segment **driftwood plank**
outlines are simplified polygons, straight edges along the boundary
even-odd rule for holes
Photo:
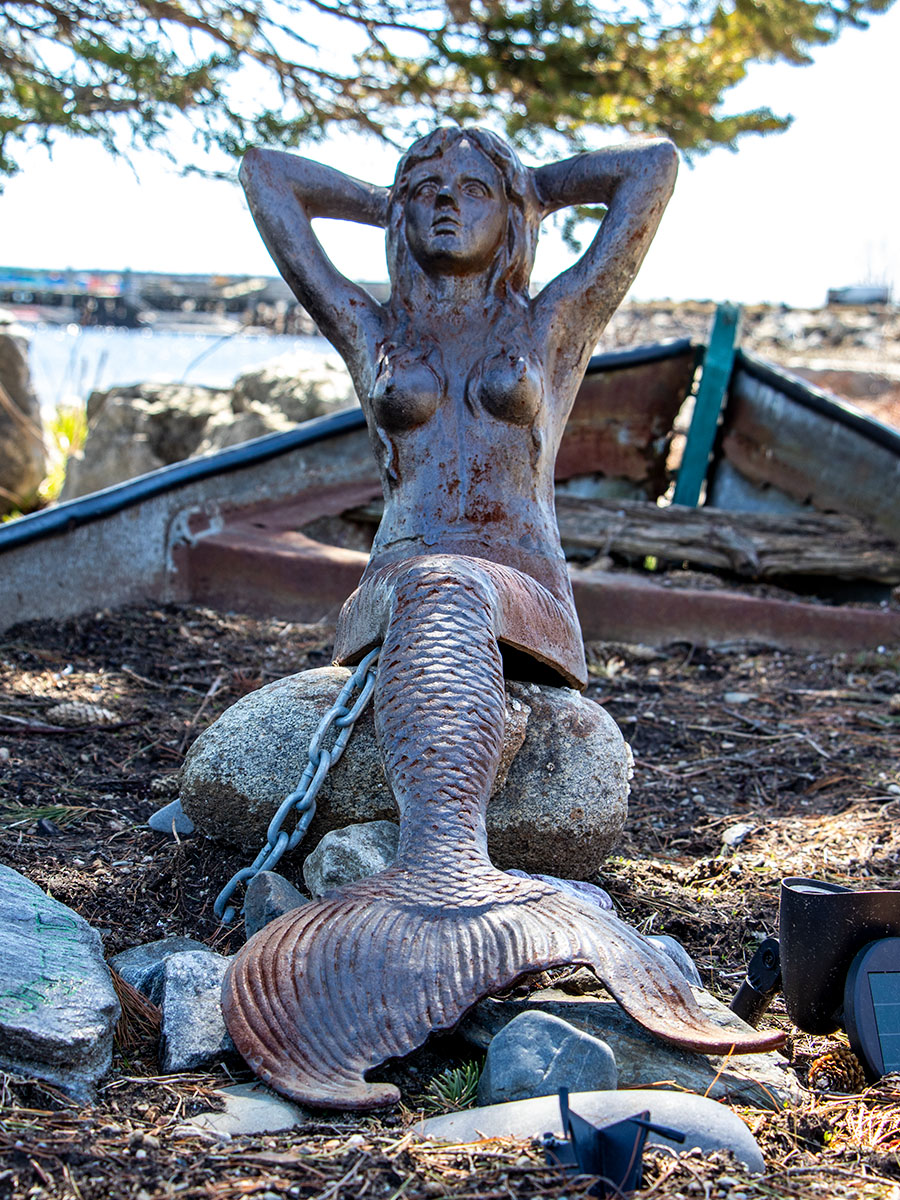
[[[671,562],[685,562],[759,579],[804,575],[824,575],[840,578],[894,583],[900,580],[900,545],[853,516],[815,513],[762,514],[680,506],[659,507],[650,502],[590,499],[562,495],[557,497],[557,512],[562,540],[569,546],[634,558],[652,556]]]

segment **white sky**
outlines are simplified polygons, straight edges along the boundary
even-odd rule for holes
[[[847,30],[835,45],[818,51],[813,67],[758,66],[732,95],[731,108],[765,106],[796,117],[789,133],[746,140],[736,154],[720,149],[681,170],[674,197],[631,295],[639,299],[663,298],[785,302],[797,306],[823,304],[827,287],[867,282],[889,284],[900,300],[900,112],[897,83],[900,54],[900,5],[872,19],[869,31]],[[22,170],[0,193],[0,265],[150,270],[195,273],[275,273],[236,184],[178,176],[160,157],[147,153],[132,156],[132,165],[110,158],[96,143],[61,138],[50,160],[42,148],[27,153]],[[377,231],[326,221],[318,228],[339,269],[359,280],[385,278],[383,243]],[[372,142],[344,137],[314,147],[312,155],[381,184],[389,181],[396,160],[389,149]],[[551,228],[539,248],[535,279],[545,280],[572,260]]]

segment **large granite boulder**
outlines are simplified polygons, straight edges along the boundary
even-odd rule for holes
[[[70,460],[61,499],[70,499],[194,456],[212,453],[270,433],[287,431],[299,422],[352,405],[357,401],[346,369],[335,357],[308,352],[287,356],[240,376],[231,390],[172,384],[147,383],[93,392],[88,401],[88,435],[82,450]]]
[[[27,359],[27,342],[13,333],[10,327],[0,326],[0,516],[16,508],[27,508],[33,500],[46,473],[46,458],[39,403],[32,388]]]
[[[192,456],[197,452],[208,425],[215,415],[232,414],[228,391],[182,385],[150,383],[93,392],[87,401],[88,433],[82,450],[69,459],[61,500],[66,500],[90,493]]]
[[[337,354],[322,354],[309,351],[295,351],[245,373],[235,381],[232,394],[232,403],[235,413],[261,408],[273,409],[281,413],[291,422],[299,422],[353,406],[357,400],[347,368]]]
[[[489,852],[496,865],[576,879],[592,878],[619,835],[625,820],[632,755],[613,721],[600,706],[570,689],[510,682],[507,687],[507,729],[503,760],[487,814]],[[257,851],[272,815],[305,770],[310,737],[350,673],[344,668],[331,667],[302,673],[273,682],[237,702],[198,738],[187,755],[180,780],[184,811],[202,833]],[[363,822],[397,820],[397,810],[383,774],[370,705],[358,722],[345,754],[328,775],[317,799],[317,811],[303,844],[308,853],[328,831]],[[299,883],[297,868],[286,858],[278,869]]]
[[[9,867],[0,866],[0,1070],[48,1081],[80,1101],[91,1100],[93,1085],[107,1072],[111,1064],[113,1033],[120,1009],[103,953],[100,937],[77,913],[45,894],[39,887]]]

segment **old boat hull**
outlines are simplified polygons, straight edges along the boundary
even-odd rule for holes
[[[366,560],[365,550],[330,544],[328,523],[377,500],[380,490],[362,414],[358,409],[306,422],[289,433],[270,435],[207,457],[190,460],[5,525],[0,531],[0,629],[34,618],[63,618],[87,611],[129,604],[185,602],[306,622],[332,617],[358,580]],[[694,511],[720,525],[735,511],[801,515],[826,510],[859,518],[889,546],[900,542],[900,435],[794,377],[737,352],[706,482],[707,506]],[[876,646],[900,638],[900,616],[889,611],[768,599],[739,590],[700,590],[662,585],[650,575],[572,566],[573,586],[585,637],[654,642],[681,640],[707,645],[746,639],[784,646],[837,649]],[[625,509],[636,501],[654,503],[666,485],[666,460],[673,427],[704,351],[687,340],[593,359],[558,457],[557,483],[563,495],[600,495]]]

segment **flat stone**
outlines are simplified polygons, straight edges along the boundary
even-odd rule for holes
[[[651,1122],[681,1131],[687,1135],[683,1145],[654,1132],[649,1134],[648,1143],[676,1151],[698,1149],[705,1154],[728,1149],[753,1174],[762,1174],[766,1168],[759,1147],[746,1125],[736,1113],[713,1100],[680,1092],[638,1089],[630,1091],[598,1091],[569,1094],[571,1111],[600,1127],[649,1110]],[[485,1138],[508,1137],[532,1140],[548,1132],[559,1138],[563,1135],[558,1098],[549,1096],[466,1110],[427,1119],[415,1128],[428,1138],[455,1143],[475,1142]]]
[[[477,1096],[479,1104],[488,1105],[546,1095],[556,1095],[560,1088],[577,1091],[615,1090],[617,1083],[617,1070],[613,1053],[605,1043],[552,1015],[539,1012],[526,1012],[513,1019],[491,1041],[479,1083]]]
[[[611,997],[573,996],[553,988],[541,990],[522,1000],[483,999],[464,1019],[459,1031],[473,1044],[485,1050],[493,1037],[510,1021],[524,1012],[544,1012],[562,1019],[607,1043],[615,1056],[620,1088],[640,1088],[666,1084],[722,1100],[763,1108],[800,1102],[805,1094],[786,1060],[776,1052],[722,1056],[709,1056],[680,1049],[658,1039],[630,1018]],[[734,1013],[702,989],[694,989],[695,998],[707,1017],[723,1028],[747,1031],[748,1027]]]
[[[38,886],[8,867],[0,866],[0,1069],[50,1082],[81,1102],[90,1100],[94,1083],[107,1072],[111,1064],[113,1032],[121,1011],[104,958],[100,936],[78,914],[45,894]]]
[[[303,894],[281,875],[272,871],[262,871],[252,878],[247,886],[244,902],[243,913],[246,935],[248,939],[273,920],[287,912],[309,902],[309,898]]]
[[[487,813],[489,854],[498,866],[574,879],[591,879],[620,834],[627,811],[631,755],[614,722],[600,706],[570,689],[511,682],[507,683],[507,722],[501,767]],[[327,667],[280,679],[240,699],[199,736],[189,751],[181,774],[181,798],[185,812],[202,833],[253,849],[263,844],[271,817],[305,771],[310,738],[350,673],[345,668]],[[371,705],[357,722],[346,753],[329,773],[317,798],[317,810],[304,845],[313,846],[329,831],[358,823],[397,819],[397,810],[385,780],[375,737]],[[280,868],[291,879],[290,865],[283,859]]]
[[[170,937],[128,949],[112,957],[108,962],[129,984],[154,1003],[159,1004],[162,988],[162,969],[165,961],[173,955],[193,951],[209,952],[209,948],[204,943],[188,937]]]
[[[221,1007],[221,987],[229,961],[224,957],[206,950],[185,952],[168,957],[163,964],[160,1005],[162,1013],[160,1052],[160,1067],[166,1072],[188,1071],[208,1066],[223,1059],[239,1057],[232,1040],[226,1029]]]
[[[149,828],[157,832],[169,834],[189,835],[195,831],[195,826],[193,822],[184,812],[180,798],[177,798],[152,814],[147,823]]]
[[[396,857],[399,841],[399,826],[386,820],[351,825],[326,834],[315,849],[306,859],[303,866],[303,876],[308,889],[314,898],[319,898],[341,886],[373,875],[389,867]]]
[[[188,1134],[196,1130],[205,1130],[229,1136],[275,1133],[300,1127],[311,1118],[308,1113],[278,1095],[260,1083],[248,1083],[214,1090],[211,1094],[225,1102],[224,1110],[198,1114],[179,1125],[179,1131]]]

